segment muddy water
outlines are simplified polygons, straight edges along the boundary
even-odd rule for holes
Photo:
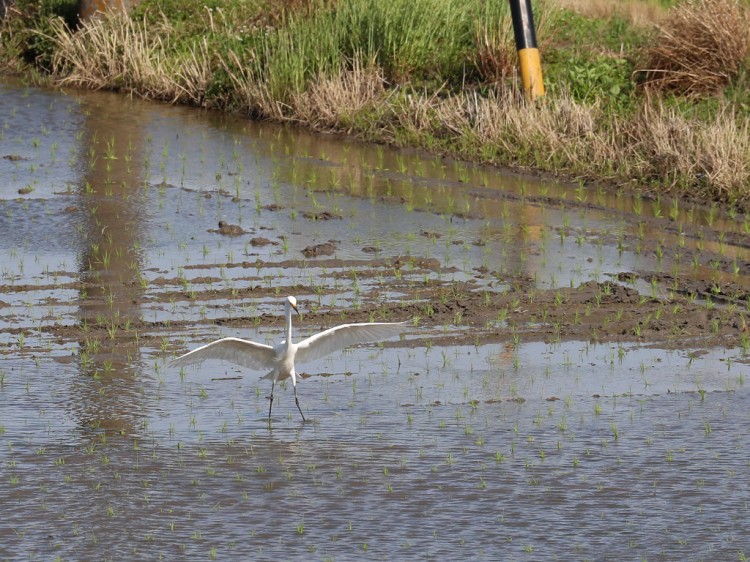
[[[0,557],[43,559],[456,559],[733,559],[750,552],[747,528],[750,466],[747,376],[748,222],[745,217],[680,202],[631,197],[614,189],[538,181],[407,151],[397,151],[226,116],[85,92],[63,93],[4,84],[0,86],[0,506]],[[300,399],[309,423],[301,423],[288,386],[278,391],[271,428],[266,424],[268,384],[255,374],[220,361],[181,371],[168,366],[169,359],[213,338],[231,335],[271,342],[281,337],[281,295],[296,294],[303,314],[295,320],[300,337],[343,321],[412,320],[415,325],[402,340],[362,346],[301,367]]]

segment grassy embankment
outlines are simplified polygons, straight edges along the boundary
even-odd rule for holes
[[[347,132],[374,141],[423,147],[465,159],[595,181],[609,181],[663,193],[729,203],[739,209],[750,210],[750,26],[748,2],[708,0],[679,4],[646,0],[617,3],[583,0],[534,4],[548,96],[542,101],[527,103],[519,92],[512,30],[506,1],[412,0],[373,2],[366,0],[287,0],[282,6],[269,0],[145,0],[131,16],[114,15],[74,27],[69,0],[20,1],[3,24],[0,50],[10,69],[39,72],[62,84],[127,91],[152,98],[242,112],[258,118],[297,122],[319,130]]]

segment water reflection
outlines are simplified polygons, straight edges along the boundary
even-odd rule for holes
[[[80,331],[79,348],[79,370],[84,382],[77,387],[77,399],[71,404],[84,427],[127,434],[135,433],[134,415],[139,409],[139,375],[143,368],[137,329],[141,319],[140,303],[145,289],[141,282],[143,232],[147,232],[146,215],[146,199],[142,191],[141,168],[138,164],[144,156],[141,144],[144,132],[139,118],[125,118],[120,98],[110,97],[89,104],[84,96],[80,108],[85,115],[80,142],[83,172],[77,184],[81,221],[76,227],[82,226],[78,263],[82,287],[78,298]]]

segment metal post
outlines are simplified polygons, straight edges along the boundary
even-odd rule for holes
[[[531,99],[535,99],[544,95],[545,91],[543,81],[541,63],[537,45],[531,5],[530,0],[510,0],[511,11],[516,45],[519,58],[520,68],[524,90]]]

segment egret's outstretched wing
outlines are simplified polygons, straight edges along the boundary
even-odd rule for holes
[[[222,359],[255,370],[263,370],[272,369],[275,365],[275,351],[272,346],[232,337],[227,337],[200,347],[173,360],[170,365],[177,366],[184,366],[202,362],[208,359]]]
[[[409,325],[408,321],[399,323],[367,323],[345,324],[334,327],[314,335],[298,343],[295,358],[295,363],[301,363],[314,360],[325,356],[333,352],[355,344],[382,340],[399,334],[405,331]]]

